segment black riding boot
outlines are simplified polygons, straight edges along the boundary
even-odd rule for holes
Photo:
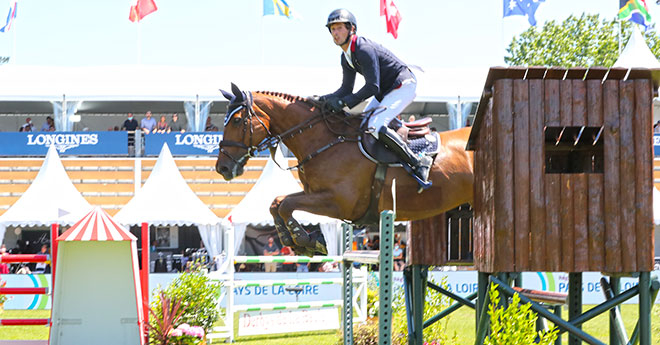
[[[422,181],[427,182],[430,171],[434,160],[430,157],[425,155],[421,156],[421,157],[414,153],[395,131],[383,125],[378,132],[380,141],[382,142],[405,163],[411,166],[414,172]]]

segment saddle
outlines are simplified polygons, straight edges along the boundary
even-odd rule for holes
[[[395,118],[388,126],[396,131],[407,143],[413,152],[434,156],[438,153],[440,140],[439,134],[430,130],[431,118],[420,119],[412,122],[403,122]],[[376,163],[386,164],[391,167],[402,167],[398,157],[388,149],[372,135],[364,132],[360,137],[358,142],[360,150],[365,157]]]

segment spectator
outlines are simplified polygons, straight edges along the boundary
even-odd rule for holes
[[[298,269],[297,268],[295,263],[283,263],[282,266],[282,271],[285,272],[294,272]],[[292,249],[288,246],[285,246],[281,248],[280,254],[284,256],[293,256],[295,255]]]
[[[407,122],[414,122],[416,119],[414,115],[410,115]]]
[[[132,113],[128,113],[128,118],[124,122],[121,128],[123,130],[130,131],[134,131],[138,128],[138,124],[137,120],[135,120]]]
[[[161,117],[154,130],[155,133],[169,133],[170,131],[170,129],[165,116],[161,116]]]
[[[55,127],[53,118],[50,116],[49,115],[46,119],[46,122],[42,125],[41,130],[42,131],[55,131]]]
[[[25,122],[19,129],[19,132],[31,132],[34,130],[34,126],[30,117],[29,116],[26,120],[26,124]]]
[[[210,117],[208,117],[206,121],[206,124],[205,131],[210,131],[215,132],[219,131],[219,128],[212,123]]]
[[[279,255],[280,252],[278,247],[277,246],[274,242],[274,237],[269,235],[268,242],[264,247],[263,250],[263,255],[266,256],[274,256]],[[266,263],[264,264],[265,268],[265,272],[276,272],[277,264],[278,263],[271,262],[270,263]]]
[[[44,262],[38,262],[40,263],[36,263],[33,273],[41,274],[50,273],[50,265],[48,265]],[[39,253],[36,254],[40,255],[49,255],[49,248],[45,243],[44,246],[43,244]]]
[[[653,128],[654,133],[660,133],[660,120],[658,121],[654,124]]]
[[[181,132],[181,133],[185,132],[185,128],[183,124],[179,121],[178,120],[178,115],[179,114],[175,113],[172,116],[172,121],[171,119],[168,125],[169,126],[168,133],[171,131],[177,132]]]
[[[393,249],[392,255],[393,259],[393,267],[394,271],[403,271],[405,264],[404,265],[403,254],[403,249],[401,248],[399,243],[395,243]]]
[[[0,262],[0,274],[9,274],[9,267],[7,264]],[[3,243],[2,246],[0,248],[0,256],[3,256],[7,254],[6,246]]]
[[[146,112],[146,117],[141,120],[140,125],[141,128],[144,133],[144,134],[148,134],[152,132],[156,126],[156,120],[152,118],[152,114],[150,110]]]

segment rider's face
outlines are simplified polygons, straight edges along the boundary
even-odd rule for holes
[[[333,23],[330,27],[330,31],[333,38],[334,42],[336,45],[340,45],[345,42],[347,38],[350,33],[345,23]]]

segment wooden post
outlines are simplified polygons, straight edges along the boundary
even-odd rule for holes
[[[514,154],[515,158],[514,163],[514,184],[511,186],[515,189],[514,198],[514,211],[515,217],[514,221],[515,265],[515,271],[519,272],[530,270],[530,240],[529,236],[530,230],[530,209],[529,205],[530,199],[530,169],[529,162],[530,148],[529,131],[530,127],[529,110],[529,81],[525,80],[514,80],[514,109],[513,122],[514,130],[513,137]]]
[[[530,228],[531,242],[531,271],[545,270],[546,266],[546,224],[544,182],[544,125],[544,82],[541,78],[529,81],[530,89],[529,94],[530,100],[535,100],[530,102],[529,111],[530,120],[529,126],[530,136],[529,140],[530,144],[529,160],[530,178],[530,223],[534,225]]]
[[[605,266],[605,236],[603,190],[603,174],[589,174],[587,178],[588,190],[588,213],[587,220],[588,224],[589,262],[589,270],[594,271],[601,271]],[[593,127],[598,127],[603,126],[603,120],[602,85],[600,79],[587,80],[587,125]],[[602,135],[599,140],[603,140]]]

